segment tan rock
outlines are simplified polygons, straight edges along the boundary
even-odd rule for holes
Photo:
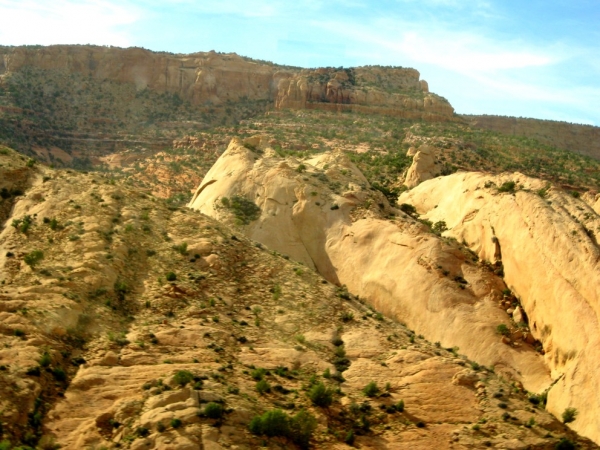
[[[421,182],[438,176],[440,172],[436,165],[436,149],[426,144],[419,146],[415,153],[413,146],[409,150],[406,156],[413,156],[413,162],[406,174],[405,179],[403,184],[409,188],[413,188]]]
[[[600,435],[594,421],[600,411],[600,406],[589,402],[590,392],[600,392],[600,379],[584,375],[600,371],[600,357],[595,349],[600,349],[599,317],[600,313],[600,250],[575,221],[576,214],[587,214],[589,218],[586,226],[593,228],[600,226],[600,217],[584,202],[556,189],[550,190],[551,205],[534,192],[545,187],[545,182],[514,173],[492,176],[475,173],[460,173],[424,182],[410,192],[402,195],[399,201],[413,204],[430,221],[445,220],[453,237],[468,244],[483,260],[493,260],[496,249],[490,237],[495,235],[502,250],[502,261],[507,284],[520,298],[522,307],[527,314],[532,335],[541,341],[545,350],[545,360],[557,382],[551,389],[548,398],[548,409],[559,416],[566,407],[576,407],[582,413],[571,426],[579,432],[598,440]],[[496,187],[507,181],[513,181],[527,190],[518,189],[514,195],[499,193]]]

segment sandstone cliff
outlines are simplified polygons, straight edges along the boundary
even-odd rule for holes
[[[234,54],[218,54],[214,52],[202,52],[186,55],[153,52],[139,48],[122,48],[89,46],[50,46],[41,48],[21,47],[0,47],[0,76],[17,72],[26,67],[79,73],[97,80],[109,80],[120,83],[133,84],[138,91],[146,89],[175,94],[194,105],[221,105],[229,102],[266,100],[273,101],[276,108],[322,109],[344,111],[372,112],[414,119],[437,120],[453,120],[453,109],[445,99],[429,93],[427,83],[419,79],[419,73],[413,69],[400,69],[377,67],[361,67],[353,69],[328,69],[306,70],[254,61]]]
[[[341,153],[323,154],[302,161],[277,157],[271,149],[265,148],[263,157],[249,149],[260,147],[260,141],[255,138],[244,144],[236,138],[201,182],[189,206],[220,220],[233,222],[243,206],[249,199],[261,208],[253,220],[242,220],[242,230],[247,236],[316,270],[333,283],[346,285],[350,291],[365,298],[378,310],[405,323],[433,341],[439,341],[446,346],[458,346],[465,354],[483,364],[493,366],[506,376],[522,383],[531,391],[540,392],[550,385],[549,373],[540,355],[519,337],[515,346],[503,344],[495,329],[498,324],[511,321],[499,305],[503,300],[504,283],[487,268],[473,261],[473,255],[463,252],[452,242],[441,239],[412,218],[389,206],[382,194],[372,189],[357,168]],[[233,199],[240,199],[237,206],[232,204]]]
[[[401,195],[399,201],[413,204],[422,215],[432,221],[444,220],[449,229],[445,234],[465,243],[483,260],[494,261],[501,258],[507,284],[519,298],[528,318],[532,334],[542,342],[545,352],[545,361],[555,381],[548,394],[548,409],[558,416],[566,407],[576,407],[581,414],[573,426],[577,431],[598,441],[600,436],[597,419],[600,413],[600,381],[596,375],[600,372],[600,332],[599,328],[600,306],[600,252],[597,238],[600,234],[600,216],[588,204],[542,182],[519,174],[492,176],[475,173],[458,173],[453,175],[426,181],[412,190]]]
[[[319,69],[312,71],[305,70],[294,76],[282,77],[278,84],[275,104],[276,108],[313,109],[330,111],[371,113],[389,115],[409,119],[420,119],[432,121],[445,121],[454,120],[452,106],[444,99],[428,92],[427,84],[419,80],[419,72],[413,69],[366,67],[341,70],[330,69]]]
[[[533,138],[543,143],[576,152],[600,160],[600,127],[547,120],[486,115],[461,115],[471,126],[500,132],[505,134]]]

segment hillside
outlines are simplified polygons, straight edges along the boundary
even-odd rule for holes
[[[481,448],[542,449],[598,448],[600,314],[599,310],[600,158],[596,150],[597,128],[530,119],[456,115],[447,99],[432,93],[416,69],[378,66],[305,69],[209,51],[186,55],[96,46],[0,47],[0,449],[252,449],[256,448],[381,449]]]
[[[29,187],[21,194],[1,201],[14,201],[13,212],[0,236],[2,275],[2,351],[0,357],[4,441],[48,448],[55,442],[65,449],[104,448],[276,448],[305,447],[307,440],[317,448],[348,448],[348,443],[364,448],[479,448],[487,446],[518,448],[552,448],[557,443],[577,442],[583,449],[597,447],[576,435],[543,410],[543,400],[460,354],[458,349],[430,343],[405,326],[389,320],[361,300],[331,284],[306,267],[243,237],[230,228],[191,210],[170,208],[161,200],[102,175],[51,170],[37,165],[27,167],[26,160],[5,148],[0,155],[2,181],[10,174],[24,171]],[[275,408],[294,418],[294,430],[285,437],[268,437],[279,428],[248,428],[253,418]]]

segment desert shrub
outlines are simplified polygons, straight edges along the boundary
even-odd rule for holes
[[[33,266],[43,259],[44,255],[42,251],[38,250],[35,250],[25,255],[24,260],[25,263],[31,266]]]
[[[378,394],[380,390],[376,383],[377,382],[372,381],[366,385],[363,389],[363,393],[368,397],[374,397]]]
[[[568,439],[563,437],[556,443],[555,448],[557,450],[575,450],[575,447],[576,449],[575,443]]]
[[[54,377],[57,381],[64,381],[67,379],[67,375],[65,371],[60,367],[55,367],[52,371],[52,373]]]
[[[508,327],[504,324],[500,324],[496,327],[496,331],[500,334],[506,336],[510,334],[510,331]]]
[[[563,423],[569,423],[574,421],[578,412],[575,408],[566,408],[562,414]]]
[[[233,213],[236,218],[236,223],[239,225],[247,225],[251,222],[259,218],[261,210],[255,203],[241,196],[234,195],[231,199],[223,198],[221,199],[221,203]]]
[[[432,227],[432,230],[435,234],[439,235],[448,229],[447,225],[445,221],[439,221],[434,223]]]
[[[205,406],[204,411],[204,416],[213,419],[220,419],[223,415],[224,413],[224,409],[222,405],[218,403],[212,402],[210,402]]]
[[[268,411],[261,416],[254,417],[250,423],[249,428],[252,433],[258,435],[265,435],[270,437],[277,436],[287,436],[289,433],[289,417],[282,411],[278,409],[273,409],[275,410]]]
[[[48,352],[44,352],[41,356],[38,362],[41,367],[48,367],[51,363],[52,362],[50,354]]]
[[[306,170],[306,166],[303,164],[301,164],[297,166],[296,171],[296,172],[301,173],[305,172]]]
[[[262,395],[266,393],[270,392],[271,388],[269,383],[266,380],[262,379],[256,383],[256,389],[259,394]]]
[[[412,205],[405,203],[404,203],[399,206],[399,207],[401,211],[411,216],[413,216],[417,215],[417,211],[415,207]]]
[[[403,412],[405,408],[404,401],[405,400],[401,400],[394,405],[394,409],[398,412]]]
[[[309,413],[303,410],[292,417],[290,417],[282,411],[278,409],[274,409],[266,412],[261,416],[257,416],[253,418],[249,426],[250,431],[256,435],[264,435],[270,437],[280,436],[281,437],[286,437],[303,449],[308,449],[310,440],[316,428],[316,419]]]
[[[332,340],[331,342],[334,346],[339,347],[337,346],[341,346],[345,343],[344,342],[339,336],[335,336]]]
[[[194,376],[190,371],[184,370],[179,370],[181,371],[177,371],[173,377],[173,382],[181,386],[184,386],[194,380]]]
[[[311,387],[307,395],[315,406],[324,407],[328,407],[332,404],[333,400],[333,394],[332,390],[326,387],[323,383],[319,382]]]
[[[26,215],[21,219],[17,219],[13,220],[12,225],[14,227],[19,231],[26,234],[33,223],[33,219],[30,215]]]
[[[512,193],[515,191],[516,183],[513,181],[508,181],[506,182],[505,182],[498,188],[498,192],[503,192]]]
[[[345,311],[341,316],[341,320],[346,323],[351,321],[354,319],[354,315],[353,313],[349,311]]]
[[[185,242],[182,243],[178,245],[174,245],[173,244],[172,249],[179,253],[183,255],[186,255],[187,253],[187,248],[188,244]]]
[[[177,418],[172,418],[170,422],[171,427],[175,429],[181,427],[182,423],[182,421],[181,420]]]
[[[258,381],[262,380],[266,374],[267,373],[266,369],[262,368],[256,368],[255,370],[254,368],[250,374],[252,378]]]
[[[167,281],[176,281],[177,277],[175,273],[173,272],[168,272],[165,277]]]
[[[355,436],[353,431],[351,430],[349,431],[348,431],[344,439],[344,442],[350,446],[354,446],[353,445],[355,441]]]

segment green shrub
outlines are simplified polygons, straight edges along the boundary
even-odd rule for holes
[[[67,379],[67,375],[65,371],[60,367],[55,367],[52,371],[52,373],[54,377],[57,381],[64,381]]]
[[[181,371],[177,371],[173,377],[173,382],[181,386],[184,386],[194,380],[194,376],[190,371],[184,370],[179,370]]]
[[[404,401],[405,400],[401,400],[394,405],[394,409],[398,412],[403,412],[405,408]]]
[[[578,412],[575,408],[566,408],[562,414],[563,423],[569,423],[574,421]]]
[[[260,217],[261,209],[253,202],[241,196],[234,195],[231,199],[223,198],[221,200],[222,204],[232,212],[236,218],[236,223],[239,225],[246,225]]]
[[[220,419],[223,415],[224,413],[224,409],[222,405],[218,403],[212,402],[210,402],[205,406],[204,411],[204,416],[213,419]]]
[[[559,442],[556,443],[555,448],[557,450],[575,450],[576,448],[575,443],[568,439],[563,437],[564,438],[561,438]]]
[[[4,440],[0,442],[0,450],[10,450],[12,447],[12,445],[10,441],[8,440]]]
[[[179,253],[183,255],[187,255],[187,248],[188,244],[185,242],[181,243],[183,244],[172,246],[172,249]]]
[[[31,266],[33,266],[43,259],[44,255],[42,251],[38,250],[35,250],[25,255],[24,260],[25,263]]]
[[[268,411],[261,416],[254,417],[250,423],[249,427],[251,432],[256,435],[265,435],[270,437],[277,436],[287,436],[289,433],[289,418],[284,412],[278,409],[273,409],[275,410]]]
[[[51,363],[52,362],[51,357],[48,352],[44,352],[38,361],[39,365],[42,367],[48,367]]]
[[[499,324],[496,329],[497,332],[502,335],[507,336],[510,334],[510,331],[508,327],[504,324]]]
[[[417,212],[416,208],[412,205],[405,203],[404,203],[399,206],[399,209],[410,216],[414,216],[418,215]]]
[[[349,431],[348,431],[344,439],[344,441],[347,445],[352,446],[354,445],[355,440],[355,436],[353,431],[351,430]]]
[[[182,421],[181,420],[177,418],[172,418],[170,422],[171,427],[175,429],[181,427],[182,423]]]
[[[373,381],[369,383],[363,389],[363,393],[368,397],[374,397],[378,394],[380,390],[376,383]]]
[[[298,413],[294,416],[290,417],[282,411],[278,409],[274,409],[266,412],[261,416],[254,417],[249,425],[250,431],[256,435],[264,435],[270,437],[286,437],[303,449],[308,449],[310,440],[316,428],[316,419],[309,413],[303,410]]]
[[[513,181],[508,181],[504,183],[498,188],[498,192],[501,192],[514,193],[516,185],[517,184]]]
[[[333,400],[333,394],[332,390],[326,387],[323,383],[319,382],[311,387],[307,395],[315,406],[324,407],[328,407],[332,404]]]
[[[253,379],[259,381],[263,379],[267,372],[266,369],[262,368],[257,368],[253,370],[252,371],[250,374]]]
[[[449,230],[445,221],[438,221],[433,224],[432,229],[433,232],[438,235],[441,235],[444,231]]]
[[[177,278],[176,274],[173,272],[168,272],[165,277],[166,277],[166,280],[171,282],[176,280]]]
[[[257,393],[258,391],[260,395],[264,395],[266,393],[270,392],[271,388],[269,383],[265,380],[264,379],[259,381],[256,383],[256,387]]]

